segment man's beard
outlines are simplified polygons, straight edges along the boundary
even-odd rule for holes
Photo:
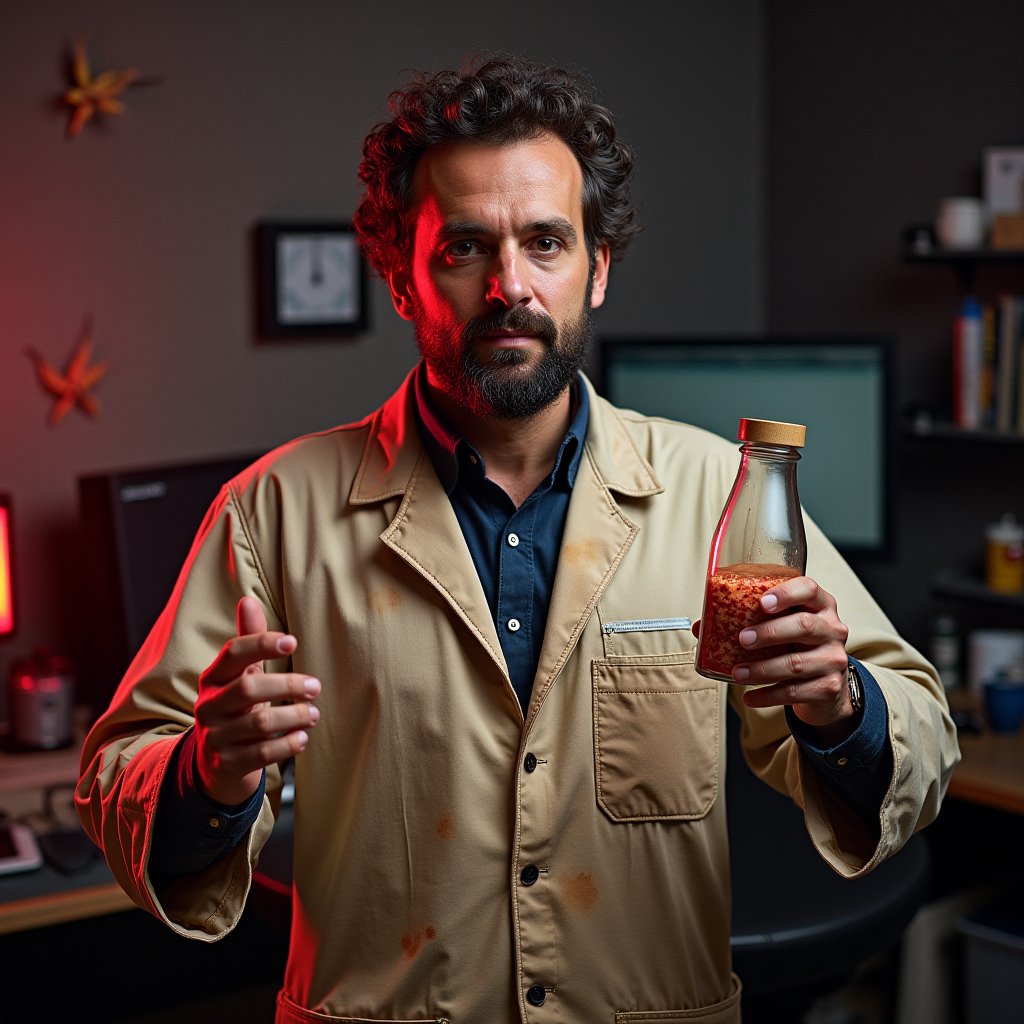
[[[552,404],[574,380],[586,361],[593,335],[588,297],[578,317],[560,328],[549,315],[523,307],[501,309],[470,319],[461,330],[458,344],[453,344],[452,335],[456,329],[419,315],[414,322],[417,344],[432,373],[433,381],[449,399],[476,415],[508,420],[528,419]],[[515,371],[531,358],[531,353],[523,349],[495,347],[487,364],[481,363],[472,347],[474,339],[495,331],[537,336],[545,348],[532,370]]]

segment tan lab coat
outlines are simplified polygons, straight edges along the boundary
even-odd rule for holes
[[[158,794],[174,745],[191,722],[198,676],[235,632],[235,602],[245,594],[259,599],[270,625],[299,639],[292,667],[322,680],[321,720],[296,764],[294,902],[291,950],[277,1021],[449,1021],[453,1024],[739,1021],[739,983],[730,973],[730,893],[724,793],[724,707],[730,698],[743,720],[744,749],[754,772],[804,806],[810,840],[834,870],[851,879],[873,868],[934,817],[959,753],[934,669],[903,641],[820,531],[809,523],[809,574],[837,597],[841,616],[850,627],[849,652],[866,663],[887,697],[894,770],[875,836],[817,780],[790,735],[781,709],[748,711],[731,688],[696,675],[689,630],[603,635],[601,621],[699,616],[709,542],[738,465],[735,446],[696,428],[616,410],[593,392],[585,450],[572,495],[531,705],[524,724],[482,588],[460,527],[415,428],[411,376],[383,408],[363,422],[301,439],[268,455],[224,488],[202,527],[170,602],[86,744],[77,801],[83,822],[130,897],[182,935],[204,941],[220,939],[239,922],[261,847],[273,825],[280,775],[272,768],[262,812],[246,841],[203,871],[156,892],[146,869]],[[541,1007],[528,1004],[524,993],[538,982],[549,990]],[[537,884],[524,886],[519,872],[530,863],[542,870]],[[533,773],[523,767],[528,752],[539,760]]]

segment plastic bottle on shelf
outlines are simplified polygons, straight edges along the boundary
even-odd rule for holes
[[[1024,592],[1024,525],[1017,521],[1013,513],[1005,513],[998,522],[990,524],[985,528],[986,569],[985,578],[987,587],[994,592],[1011,594]]]
[[[806,565],[806,540],[796,481],[796,466],[806,437],[804,425],[746,418],[740,420],[741,459],[737,476],[712,540],[695,667],[702,676],[732,682],[731,669],[740,662],[786,654],[793,648],[789,643],[747,652],[738,641],[740,630],[771,617],[761,609],[760,596],[781,582],[804,574]]]

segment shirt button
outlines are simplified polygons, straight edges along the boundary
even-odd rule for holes
[[[473,455],[470,455],[469,458],[472,464],[477,465],[478,461],[477,457]]]
[[[507,539],[508,545],[513,548],[518,546],[520,542],[520,539],[516,533],[510,533]]]
[[[218,818],[214,817],[209,820],[209,825],[214,828],[218,828],[220,826],[220,822]]]
[[[517,632],[521,628],[521,624],[519,620],[515,618],[510,618],[507,623],[507,627],[510,632]]]
[[[524,757],[524,768],[526,772],[531,773],[535,771],[538,761],[535,755],[531,752]]]
[[[539,879],[539,869],[534,865],[530,864],[523,868],[520,877],[522,883],[527,886],[531,886]]]
[[[848,759],[846,757],[842,757],[837,760],[837,766],[844,766],[848,763]]]
[[[526,991],[526,999],[531,1005],[540,1006],[545,1002],[546,996],[546,992],[543,986],[539,984],[534,984]]]

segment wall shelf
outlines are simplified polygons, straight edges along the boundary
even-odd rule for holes
[[[938,421],[930,418],[918,417],[905,422],[905,433],[916,438],[951,440],[1015,445],[1024,447],[1024,433],[1013,431],[1002,431],[991,429],[967,429],[948,422]]]
[[[933,578],[931,586],[932,593],[937,596],[972,602],[979,602],[1024,610],[1024,594],[1014,594],[998,593],[987,588],[981,580],[971,577],[959,570],[946,568],[938,571]]]
[[[903,259],[908,264],[928,266],[944,266],[956,271],[960,279],[961,286],[964,292],[970,292],[973,288],[976,269],[980,265],[1024,266],[1024,250],[999,250],[991,249],[959,250],[947,250],[936,248],[928,252],[917,252],[911,249],[904,250]]]

